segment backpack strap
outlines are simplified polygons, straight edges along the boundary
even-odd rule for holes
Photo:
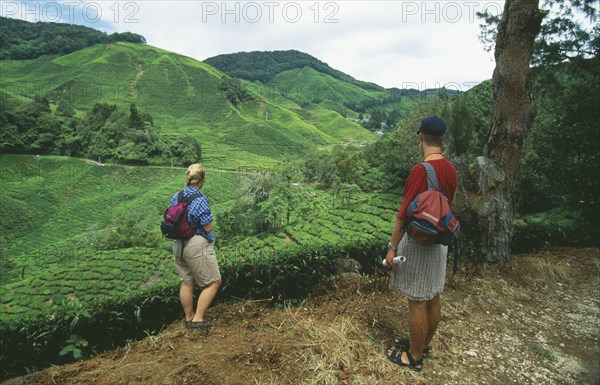
[[[425,167],[427,174],[428,189],[434,189],[440,191],[437,180],[436,172],[431,164],[427,162],[422,162],[421,164]]]
[[[186,204],[190,205],[192,201],[196,199],[202,197],[198,194],[194,194],[196,193],[192,194],[186,198],[185,199]]]
[[[192,201],[196,199],[201,197],[200,195],[195,193],[190,195],[186,198],[184,200],[184,190],[180,190],[178,194],[177,203],[184,201],[185,201],[185,203],[189,205]]]

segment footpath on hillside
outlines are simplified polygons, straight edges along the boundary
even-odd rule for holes
[[[161,333],[90,359],[9,380],[3,384],[49,385],[62,384],[97,384],[108,385],[141,384],[247,385],[252,384],[280,385],[284,384],[363,385],[388,384],[598,384],[600,380],[600,249],[585,249],[559,248],[515,257],[511,266],[483,266],[477,271],[462,272],[453,278],[450,273],[442,302],[442,321],[430,355],[421,373],[416,373],[388,362],[382,354],[393,336],[407,336],[407,308],[404,300],[387,289],[388,280],[385,276],[353,277],[342,280],[327,280],[300,306],[275,309],[262,302],[250,301],[218,305],[208,313],[219,326],[207,333],[189,330],[179,321],[167,326]]]

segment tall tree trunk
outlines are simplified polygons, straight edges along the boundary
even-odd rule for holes
[[[532,55],[534,41],[540,29],[542,20],[548,12],[539,10],[538,0],[507,0],[499,27],[495,49],[495,57],[496,65],[493,75],[493,86],[494,100],[492,126],[487,145],[487,156],[495,162],[505,173],[505,182],[502,186],[504,196],[508,198],[511,203],[511,209],[515,209],[511,198],[513,194],[515,182],[522,153],[524,141],[535,115],[530,93],[530,73],[529,66]]]
[[[506,0],[503,14],[499,26],[495,50],[496,67],[493,74],[493,114],[491,130],[486,147],[487,157],[478,157],[476,165],[475,179],[478,192],[462,194],[470,212],[465,219],[464,234],[461,241],[463,252],[470,261],[503,262],[510,260],[515,202],[514,193],[515,182],[526,136],[535,115],[530,94],[530,72],[529,65],[531,60],[534,40],[541,27],[541,22],[547,12],[539,10],[538,0]]]

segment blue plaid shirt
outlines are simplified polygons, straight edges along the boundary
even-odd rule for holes
[[[208,201],[205,195],[196,188],[188,185],[184,190],[184,199],[193,194],[197,194],[201,197],[192,201],[188,207],[188,221],[196,230],[196,234],[204,237],[211,242],[215,241],[213,232],[205,232],[202,226],[211,223],[214,219],[210,209]],[[170,202],[169,207],[177,203],[177,201],[179,192],[176,192]]]

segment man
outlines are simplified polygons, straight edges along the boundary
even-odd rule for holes
[[[385,350],[386,356],[390,361],[417,371],[421,371],[424,357],[429,353],[431,341],[436,331],[441,316],[440,295],[444,287],[448,247],[440,244],[423,244],[405,234],[403,229],[407,221],[407,210],[409,205],[419,193],[427,190],[427,174],[423,164],[417,164],[412,169],[406,181],[402,204],[397,216],[386,258],[387,266],[394,269],[393,278],[390,287],[407,298],[409,311],[410,340],[394,340],[395,347]],[[422,121],[418,131],[419,139],[419,148],[423,156],[423,161],[431,164],[435,170],[439,186],[451,204],[458,184],[456,170],[442,154],[442,144],[446,130],[446,123],[438,116],[429,116]],[[393,258],[398,255],[406,257],[406,261],[393,265]]]

